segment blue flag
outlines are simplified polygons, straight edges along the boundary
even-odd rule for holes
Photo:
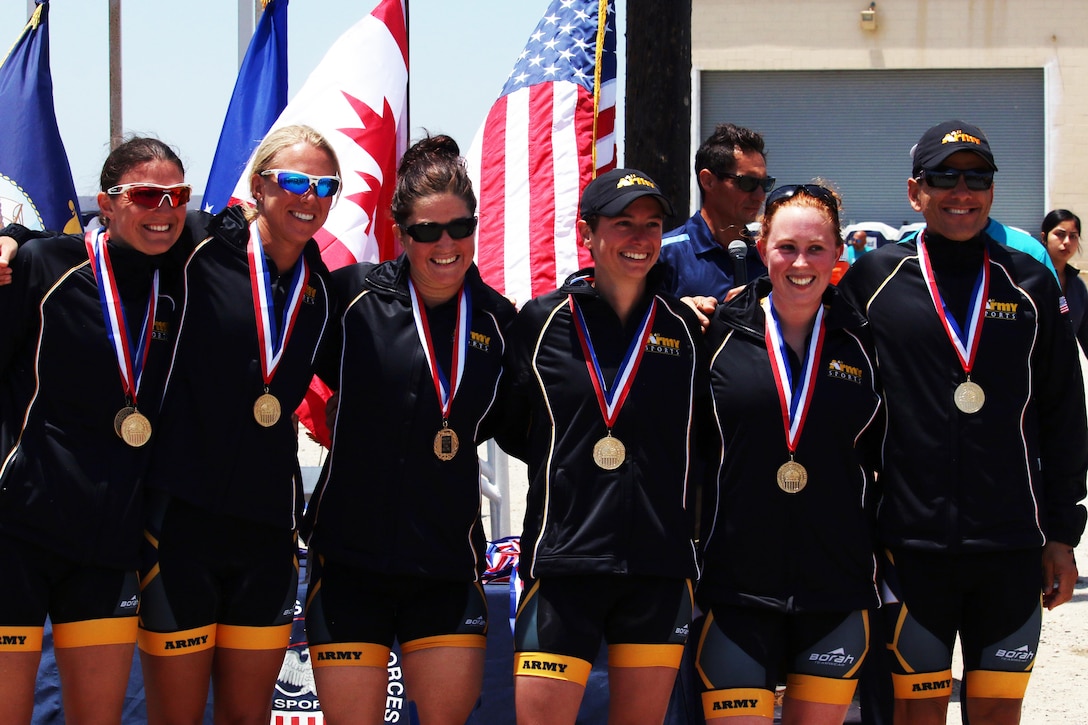
[[[48,23],[48,1],[38,5],[18,40],[0,67],[0,133],[0,227],[14,221],[32,229],[62,230],[68,234],[82,231],[79,207],[69,164],[60,135],[55,115],[49,57]]]
[[[226,115],[203,198],[203,209],[216,213],[226,207],[252,153],[286,106],[288,93],[287,64],[287,0],[268,0],[244,58]]]

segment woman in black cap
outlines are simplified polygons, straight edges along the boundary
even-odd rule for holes
[[[595,179],[583,192],[577,231],[595,266],[571,275],[560,289],[528,302],[516,321],[507,361],[506,424],[497,438],[505,449],[528,463],[530,481],[519,571],[525,585],[516,617],[515,695],[518,723],[573,724],[602,638],[609,644],[610,723],[662,723],[685,643],[692,612],[691,583],[696,574],[691,504],[697,466],[693,435],[700,411],[708,410],[704,352],[698,322],[690,308],[660,291],[662,268],[656,268],[664,218],[672,208],[655,183],[639,171],[618,168]]]

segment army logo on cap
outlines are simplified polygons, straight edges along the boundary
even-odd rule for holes
[[[656,190],[657,188],[656,184],[650,180],[642,176],[635,174],[629,174],[622,177],[617,181],[616,189],[638,185],[645,186]]]
[[[941,144],[954,143],[969,143],[977,145],[981,145],[982,142],[980,138],[966,133],[962,130],[958,129],[945,134],[941,141]]]

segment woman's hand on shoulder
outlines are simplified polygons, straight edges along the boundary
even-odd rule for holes
[[[709,326],[710,322],[710,317],[714,312],[718,304],[717,299],[713,297],[701,296],[686,296],[681,298],[681,302],[687,305],[695,312],[700,324],[701,330],[705,333]]]
[[[736,287],[731,288],[727,293],[723,301],[724,302],[728,302],[737,296],[745,289],[746,285],[741,285]]]
[[[18,244],[15,239],[9,236],[0,236],[0,285],[6,285],[11,283],[12,279],[12,271],[10,266],[10,262],[16,255],[18,248]]]

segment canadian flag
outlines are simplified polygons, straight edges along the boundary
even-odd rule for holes
[[[344,187],[322,230],[315,236],[327,266],[332,269],[360,261],[379,261],[394,258],[399,252],[388,213],[398,161],[408,144],[408,46],[404,0],[382,0],[373,11],[338,38],[269,130],[292,124],[308,124],[330,140],[339,158]],[[233,196],[239,200],[250,200],[248,168],[236,185]]]

